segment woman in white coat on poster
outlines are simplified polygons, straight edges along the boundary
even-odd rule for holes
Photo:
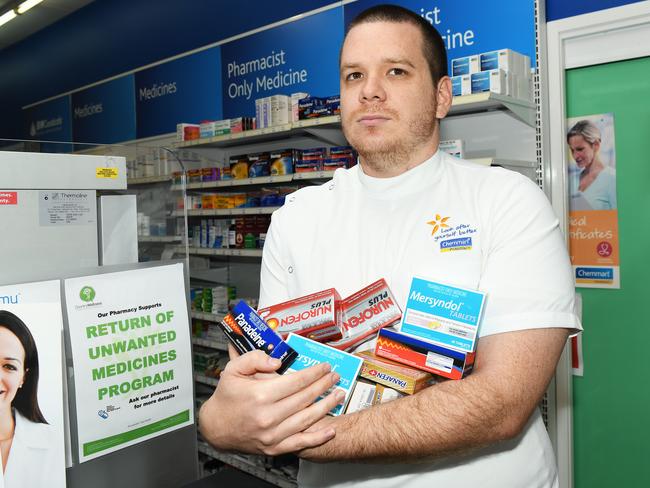
[[[48,482],[59,467],[56,466],[57,459],[51,439],[51,429],[38,406],[37,393],[39,373],[38,354],[34,340],[29,330],[22,320],[11,312],[0,310],[0,446],[5,488],[40,487],[48,486]]]

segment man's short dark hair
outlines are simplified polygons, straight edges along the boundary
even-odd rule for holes
[[[435,88],[440,79],[448,74],[447,57],[443,39],[437,30],[427,21],[412,11],[396,5],[382,4],[367,9],[358,14],[347,27],[346,37],[352,28],[362,24],[378,22],[407,23],[413,25],[418,28],[422,36],[422,50],[430,70],[432,80]]]

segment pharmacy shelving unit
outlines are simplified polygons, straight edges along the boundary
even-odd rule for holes
[[[177,143],[177,150],[205,151],[218,154],[223,161],[227,155],[264,151],[267,145],[294,147],[296,143],[307,140],[312,145],[342,145],[347,144],[342,134],[340,116],[335,116],[296,122],[279,126]],[[494,121],[506,126],[500,140],[487,142],[503,149],[505,140],[513,133],[530,139],[534,131],[536,111],[533,103],[491,93],[483,93],[461,97],[455,97],[448,117],[443,123],[443,139],[465,139],[459,131],[468,126],[478,126],[476,130],[481,130],[481,120],[488,119],[490,124],[489,130],[494,131]],[[314,172],[253,178],[198,182],[171,185],[171,191],[195,193],[227,191],[238,192],[270,185],[301,186],[308,184],[319,184],[333,177],[333,172]],[[468,143],[465,157],[479,164],[491,166],[501,166],[518,171],[536,181],[538,176],[534,153],[523,151],[519,148],[512,151],[497,151],[492,147],[474,147]],[[215,249],[185,246],[178,243],[174,248],[177,253],[226,260],[230,279],[242,278],[236,264],[240,260],[255,261],[248,279],[257,283],[262,249]],[[278,474],[247,463],[228,454],[218,452],[203,442],[199,442],[199,450],[208,456],[222,461],[280,486],[295,486],[295,480],[287,480]],[[223,209],[199,209],[177,210],[173,212],[174,216],[186,215],[189,221],[197,217],[225,218],[238,216],[271,214],[278,207]],[[223,344],[216,344],[204,339],[194,338],[194,344],[223,351]],[[216,385],[218,380],[197,374],[194,379],[204,385]],[[221,317],[192,312],[192,316],[197,319],[217,322]]]

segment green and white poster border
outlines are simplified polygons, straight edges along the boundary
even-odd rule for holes
[[[73,365],[79,462],[84,462],[194,423],[193,389],[190,333],[182,263],[66,279],[64,285]]]

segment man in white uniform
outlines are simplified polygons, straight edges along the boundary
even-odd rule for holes
[[[313,405],[312,400],[338,379],[324,365],[283,377],[271,374],[279,366],[258,351],[231,360],[215,393],[201,411],[201,430],[210,442],[220,448],[270,454],[295,451],[302,458],[299,479],[300,486],[426,487],[449,486],[515,487],[557,487],[554,456],[537,406],[551,378],[569,332],[581,328],[573,312],[574,295],[571,269],[555,215],[542,192],[524,176],[497,168],[487,168],[456,159],[439,152],[439,122],[448,112],[452,99],[443,42],[438,33],[419,16],[399,7],[381,6],[364,11],[350,26],[341,53],[341,109],[344,134],[359,153],[359,166],[337,172],[331,182],[295,192],[274,215],[263,253],[260,307],[334,286],[344,297],[380,278],[385,278],[403,309],[413,275],[488,293],[474,372],[464,380],[442,382],[419,393],[354,414],[332,418],[324,415],[340,398],[333,394]]]

